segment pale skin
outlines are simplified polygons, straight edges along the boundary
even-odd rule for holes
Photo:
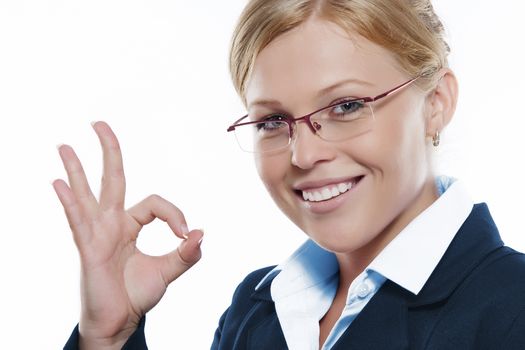
[[[354,139],[335,143],[322,140],[311,132],[304,123],[299,123],[296,136],[289,148],[277,154],[256,157],[256,164],[260,177],[274,200],[284,213],[311,238],[320,245],[336,254],[340,268],[339,288],[331,307],[320,322],[319,342],[321,346],[341,313],[350,283],[406,225],[437,198],[430,148],[431,137],[446,126],[453,116],[457,98],[457,81],[450,69],[442,69],[440,81],[431,92],[424,92],[415,86],[375,106],[376,123],[373,131]],[[128,210],[124,209],[125,182],[121,154],[117,139],[107,124],[98,121],[93,127],[102,144],[104,168],[100,197],[96,199],[90,189],[80,162],[71,147],[65,145],[58,148],[70,182],[56,180],[53,185],[66,213],[81,260],[81,287],[80,348],[85,349],[119,349],[135,329],[141,317],[158,303],[169,284],[199,260],[202,230],[187,231],[184,216],[174,205],[158,196],[151,196]],[[351,96],[371,96],[385,91],[410,78],[398,68],[389,52],[362,38],[349,35],[334,24],[314,18],[274,40],[258,56],[244,96],[250,113],[264,113],[285,112],[294,116],[300,116],[327,105],[335,99]],[[364,176],[352,198],[330,212],[322,214],[312,212],[298,197],[294,187],[302,182],[358,176]],[[165,221],[176,236],[184,240],[178,248],[165,256],[155,257],[144,255],[135,245],[140,229],[156,218]],[[357,79],[362,82],[344,83],[349,79]]]
[[[297,132],[289,148],[274,154],[254,157],[260,177],[273,199],[284,213],[311,238],[324,248],[336,254],[340,269],[339,287],[332,305],[320,322],[319,345],[323,344],[342,311],[351,282],[402,229],[437,198],[432,161],[431,138],[448,124],[454,113],[457,97],[457,81],[450,69],[441,69],[439,82],[432,91],[426,92],[414,85],[374,105],[375,124],[373,130],[356,138],[339,142],[325,141],[316,135],[302,122],[297,125]],[[390,52],[357,35],[351,35],[333,23],[315,17],[271,42],[256,58],[252,75],[246,86],[246,102],[249,113],[257,119],[273,113],[283,113],[296,118],[346,97],[375,96],[412,78],[401,70]],[[357,187],[336,208],[321,214],[312,209],[313,204],[304,200],[297,189],[305,185],[315,188],[315,183],[335,183],[358,176],[364,176]]]
[[[96,199],[89,186],[80,162],[70,145],[59,146],[59,153],[67,173],[69,185],[64,180],[54,180],[53,186],[64,208],[80,256],[81,268],[81,314],[79,323],[80,341],[80,349],[120,349],[136,328],[142,316],[157,304],[164,294],[168,285],[198,261],[201,255],[200,245],[203,235],[201,229],[188,232],[184,216],[180,210],[171,203],[156,195],[150,196],[128,210],[124,210],[125,188],[125,180],[121,153],[118,141],[110,127],[105,122],[97,122],[93,126],[103,149],[103,173],[100,197]],[[151,222],[156,218],[165,221],[176,236],[183,240],[177,249],[163,256],[155,257],[143,254],[136,246],[137,237],[143,226]]]

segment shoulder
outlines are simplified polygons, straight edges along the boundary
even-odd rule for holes
[[[241,349],[252,348],[245,344],[248,338],[248,333],[260,324],[261,320],[276,319],[274,304],[271,301],[269,283],[256,290],[257,286],[268,273],[273,270],[275,266],[269,266],[254,271],[248,274],[236,288],[232,298],[231,304],[226,310],[219,321],[219,326],[216,331],[214,340],[212,345],[212,349]],[[266,280],[272,281],[271,277]]]
[[[494,295],[498,295],[505,299],[509,299],[518,303],[525,307],[525,255],[506,246],[501,248],[502,252],[501,256],[486,266],[478,276],[489,288]]]
[[[271,299],[269,288],[262,288],[263,292],[260,289],[256,290],[257,286],[260,282],[275,266],[270,266],[256,270],[248,274],[236,288],[232,297],[231,304],[220,319],[231,318],[237,318],[242,317],[252,309],[255,304],[260,300],[260,294],[264,293],[266,297],[261,299]]]
[[[455,329],[461,330],[458,338],[468,338],[469,329],[473,330],[470,335],[476,338],[478,342],[496,345],[511,334],[516,325],[524,323],[525,315],[525,255],[510,248],[503,246],[485,257],[481,263],[469,273],[463,282],[455,290],[448,301],[443,307],[439,329],[450,333],[451,326]],[[465,324],[470,326],[465,328]],[[521,339],[525,339],[522,334]]]
[[[503,246],[497,250],[490,256],[485,259],[486,263],[480,265],[480,270],[476,275],[477,279],[481,279],[488,284],[497,284],[497,286],[502,286],[498,284],[506,281],[522,289],[525,288],[525,254],[517,251],[507,246]]]
[[[472,297],[478,295],[479,301],[484,300],[491,306],[496,301],[500,309],[502,305],[508,304],[512,308],[511,304],[518,305],[525,305],[525,254],[516,251],[508,247],[504,246],[499,248],[484,258],[482,262],[475,268],[474,268],[458,291],[459,295]],[[476,293],[471,292],[476,291]]]
[[[215,334],[212,349],[229,349],[234,348],[233,344],[238,338],[241,331],[246,325],[248,319],[255,319],[253,315],[260,304],[261,299],[259,295],[261,293],[255,289],[260,282],[275,266],[270,266],[253,271],[248,274],[237,287],[232,298],[231,304],[223,314],[219,322],[219,326]],[[264,288],[266,300],[269,296],[269,288]],[[273,303],[265,303],[267,308],[273,306]]]
[[[521,272],[525,272],[525,254],[521,252],[515,250],[507,246],[502,247],[506,253],[499,263],[506,267],[510,267],[511,271],[516,270]]]

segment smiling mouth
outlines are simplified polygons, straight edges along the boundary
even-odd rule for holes
[[[364,176],[360,176],[354,178],[349,181],[338,183],[332,184],[318,188],[305,190],[297,190],[295,191],[298,196],[302,197],[304,201],[311,202],[319,202],[326,201],[339,196],[345,193],[350,190],[359,183]]]

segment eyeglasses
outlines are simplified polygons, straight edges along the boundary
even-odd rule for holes
[[[374,97],[351,98],[331,104],[301,117],[294,118],[282,113],[274,113],[259,120],[242,122],[251,115],[246,115],[236,121],[228,127],[227,132],[234,131],[238,144],[242,150],[254,153],[267,153],[281,150],[289,146],[296,133],[297,122],[304,121],[309,127],[311,131],[325,141],[340,141],[347,140],[369,131],[373,128],[374,120],[374,113],[372,107],[372,103],[400,91],[419,78],[419,75],[385,92]]]

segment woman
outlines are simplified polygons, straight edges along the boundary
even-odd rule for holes
[[[457,98],[457,80],[447,63],[448,46],[443,39],[443,28],[429,1],[387,0],[360,1],[254,0],[248,4],[235,31],[231,53],[232,79],[249,113],[229,126],[243,149],[253,152],[259,176],[277,205],[310,239],[283,264],[252,272],[235,291],[231,307],[222,315],[212,349],[258,349],[277,348],[306,349],[399,349],[517,349],[525,347],[525,256],[503,245],[485,204],[473,205],[460,182],[434,174],[432,149],[440,145],[440,136],[454,114]],[[65,348],[145,348],[143,316],[159,301],[169,284],[199,260],[203,231],[187,229],[182,211],[158,196],[149,197],[127,211],[123,210],[125,182],[119,143],[108,125],[102,122],[93,124],[104,151],[104,174],[99,202],[92,194],[77,156],[68,145],[59,149],[70,184],[58,179],[53,185],[68,217],[81,258],[82,274],[82,310],[80,323]],[[177,236],[184,239],[177,250],[165,256],[152,258],[142,254],[134,245],[140,229],[157,217],[167,222]]]

